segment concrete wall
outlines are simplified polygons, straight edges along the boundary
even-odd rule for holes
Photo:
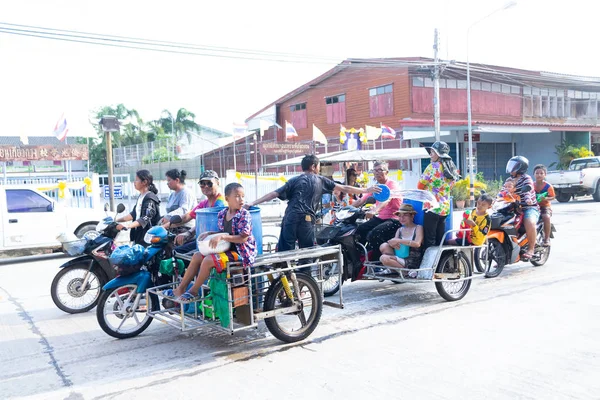
[[[530,165],[530,172],[532,171],[532,167],[537,164],[543,164],[547,166],[552,163],[558,161],[558,157],[555,153],[555,146],[561,144],[562,132],[549,132],[551,133],[527,134],[521,134],[515,135],[516,155],[521,155],[529,159]]]

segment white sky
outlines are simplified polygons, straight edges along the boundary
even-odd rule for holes
[[[433,32],[436,27],[440,30],[442,45],[440,54],[443,59],[466,60],[466,31],[470,24],[507,3],[502,0],[469,0],[412,2],[392,1],[305,0],[300,2],[269,1],[105,0],[96,2],[77,0],[0,0],[0,22],[206,45],[336,57],[340,61],[346,58],[433,56]],[[336,64],[306,64],[240,60],[150,52],[15,36],[0,33],[0,110],[3,126],[0,135],[18,135],[24,130],[30,135],[49,135],[60,114],[65,111],[72,132],[89,130],[88,111],[100,106],[121,103],[138,110],[145,120],[157,119],[162,109],[174,110],[184,107],[196,113],[198,123],[230,132],[233,121],[241,121],[286,93],[319,75]],[[547,0],[517,0],[517,5],[487,18],[471,30],[469,61],[521,68],[600,77],[597,39],[598,1],[551,2]]]

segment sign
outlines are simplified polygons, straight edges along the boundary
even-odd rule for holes
[[[480,142],[480,133],[472,133],[472,141],[475,142]],[[468,142],[468,133],[465,133],[464,136],[464,142]]]
[[[30,146],[8,146],[6,145],[0,146],[0,161],[26,161],[49,160],[53,161],[68,160],[89,160],[88,146],[84,144],[78,145],[52,145]]]
[[[307,154],[311,154],[311,145],[304,143],[286,143],[268,142],[260,143],[260,153],[267,155],[286,155]]]
[[[118,199],[122,199],[123,197],[122,185],[118,184],[114,184],[113,187],[114,198]],[[110,189],[109,185],[104,185],[104,197],[105,199],[109,199],[110,195]]]

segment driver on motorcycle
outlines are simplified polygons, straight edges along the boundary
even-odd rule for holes
[[[536,224],[540,216],[540,210],[538,205],[534,188],[534,183],[532,177],[526,174],[529,163],[528,159],[522,156],[514,156],[508,162],[506,168],[506,172],[510,174],[516,181],[515,186],[515,194],[520,197],[520,203],[524,218],[523,222],[525,227],[528,243],[528,249],[522,257],[523,260],[528,260],[534,255],[536,239]]]

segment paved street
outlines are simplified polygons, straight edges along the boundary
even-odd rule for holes
[[[281,344],[261,324],[259,329],[233,336],[208,328],[185,335],[156,321],[140,337],[124,340],[113,339],[99,329],[94,310],[81,315],[68,315],[57,309],[49,296],[50,283],[62,260],[0,265],[0,398],[87,399],[175,398],[264,399],[306,398],[501,399],[600,399],[600,279],[599,266],[600,248],[600,204],[588,199],[564,204],[553,204],[557,231],[549,262],[539,269],[524,263],[509,267],[496,279],[476,279],[465,299],[450,304],[438,296],[433,284],[401,285],[366,281],[344,284],[345,310],[325,307],[320,325],[307,341],[292,345]]]

